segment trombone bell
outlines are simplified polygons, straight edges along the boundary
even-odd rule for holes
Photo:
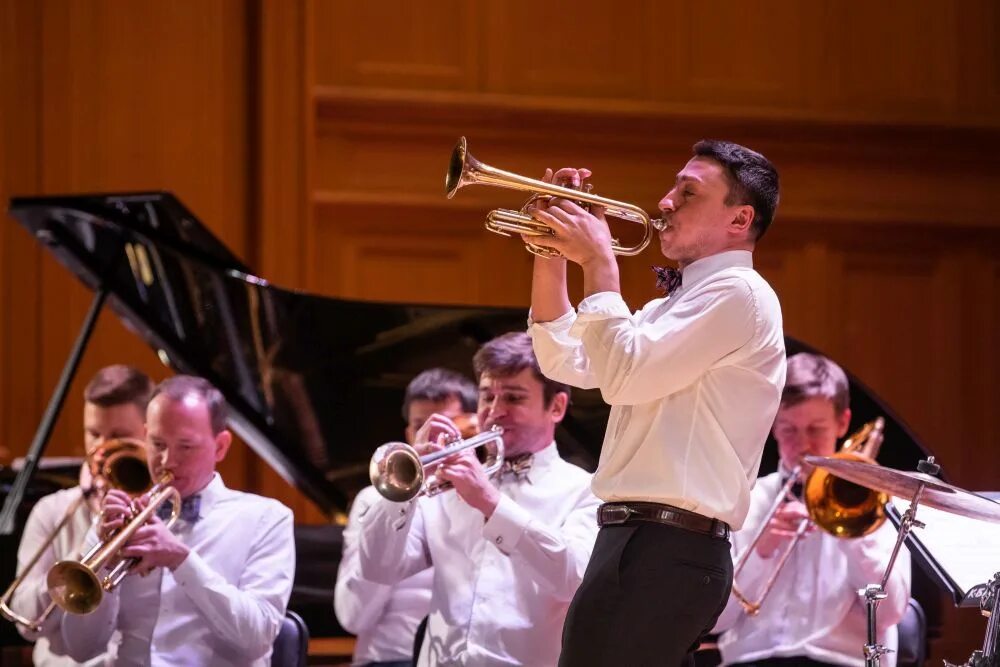
[[[537,199],[544,196],[565,198],[583,204],[599,205],[605,209],[606,215],[642,225],[644,238],[634,246],[621,246],[617,240],[612,239],[612,250],[615,255],[635,256],[647,247],[652,237],[652,224],[647,213],[639,207],[631,204],[598,196],[591,193],[545,182],[498,169],[481,162],[468,153],[466,137],[461,137],[452,152],[445,181],[445,191],[449,200],[460,188],[474,184],[490,185],[529,192],[533,194],[521,210],[497,209],[488,213],[486,227],[490,231],[505,236],[516,234],[535,237],[552,235],[552,229],[525,212],[526,208]],[[534,254],[545,257],[561,257],[560,253],[550,248],[530,242],[525,242],[526,249]]]

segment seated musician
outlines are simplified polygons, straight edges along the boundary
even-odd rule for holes
[[[358,636],[352,664],[373,667],[400,667],[413,664],[414,635],[420,622],[427,616],[431,594],[432,569],[424,570],[392,586],[371,582],[362,577],[358,543],[360,519],[380,497],[373,485],[361,490],[354,499],[343,538],[343,553],[337,576],[334,601],[336,616],[343,627]],[[475,384],[463,375],[446,369],[436,368],[419,373],[407,386],[402,407],[407,443],[412,445],[417,432],[432,414],[436,413],[452,419],[477,412],[477,393]]]
[[[596,510],[599,502],[590,491],[590,474],[560,458],[554,440],[555,427],[564,417],[569,399],[569,388],[542,376],[526,333],[510,333],[487,342],[473,358],[479,389],[478,417],[480,428],[503,427],[506,461],[500,473],[491,480],[470,449],[450,458],[438,468],[439,478],[454,485],[454,490],[398,504],[381,498],[361,519],[360,552],[364,577],[390,585],[434,565],[434,574],[429,619],[418,665],[556,665],[559,655],[561,633],[566,611],[584,573],[597,533]],[[443,439],[460,436],[453,422],[442,415],[432,415],[416,437],[424,452],[441,448]]]
[[[87,459],[81,470],[81,485],[45,496],[35,505],[27,519],[18,552],[18,572],[22,571],[41,546],[52,534],[69,511],[73,514],[62,530],[41,556],[13,597],[11,605],[14,611],[27,618],[35,619],[51,604],[46,589],[46,576],[50,567],[60,560],[78,558],[86,535],[99,509],[99,472],[103,459],[102,447],[108,441],[121,438],[141,439],[144,435],[144,415],[153,387],[152,381],[142,372],[125,365],[112,365],[99,370],[84,389],[84,449]],[[26,639],[35,640],[32,663],[40,667],[72,666],[79,663],[62,654],[59,620],[62,612],[56,608],[38,633],[19,625],[18,629]]]
[[[716,629],[726,629],[718,644],[725,665],[864,665],[863,648],[867,640],[866,607],[857,590],[881,581],[896,539],[895,528],[888,521],[869,535],[857,538],[838,538],[811,525],[778,575],[757,616],[747,615],[732,595]],[[753,490],[749,514],[743,528],[732,536],[734,559],[738,559],[758,532],[767,512],[793,469],[806,455],[829,456],[835,453],[837,439],[847,434],[851,417],[848,381],[842,369],[828,358],[802,352],[788,359],[787,378],[773,429],[780,457],[779,472],[759,478]],[[774,573],[776,564],[801,522],[809,517],[805,504],[792,499],[779,507],[735,583],[746,597],[756,602],[767,579]],[[887,598],[878,606],[878,641],[895,651],[897,642],[896,624],[902,619],[910,596],[910,562],[907,550],[902,549],[886,587]],[[895,666],[895,652],[882,656],[882,665]]]
[[[199,665],[268,666],[273,643],[279,631],[292,587],[295,558],[292,512],[278,501],[228,489],[215,469],[230,447],[232,435],[226,428],[227,408],[223,395],[202,377],[174,376],[156,387],[147,409],[146,424],[150,470],[155,480],[167,472],[174,474],[172,485],[184,500],[179,519],[171,532],[158,516],[137,530],[122,550],[121,556],[139,559],[132,571],[113,592],[105,594],[95,612],[85,615],[63,614],[62,633],[68,653],[77,659],[88,659],[106,650],[116,629],[121,637],[109,647],[117,665]],[[123,526],[129,515],[129,497],[112,489],[104,496],[100,533],[103,538]]]

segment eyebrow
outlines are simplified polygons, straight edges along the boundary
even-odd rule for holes
[[[696,176],[678,173],[675,178],[675,186],[679,184],[683,181],[689,181],[697,183],[703,183],[704,181],[700,178]]]
[[[528,388],[521,385],[500,385],[497,389],[501,391],[527,392]],[[482,392],[489,391],[494,388],[490,386],[481,386],[478,391]]]

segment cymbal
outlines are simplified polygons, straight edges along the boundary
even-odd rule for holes
[[[834,457],[806,456],[803,462],[824,469],[838,477],[873,490],[910,500],[920,485],[924,484],[924,490],[919,500],[920,504],[947,512],[981,520],[1000,523],[1000,504],[989,499],[946,483],[935,477],[919,472],[901,471],[865,462]]]

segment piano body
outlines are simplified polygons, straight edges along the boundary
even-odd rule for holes
[[[329,515],[346,511],[352,496],[367,483],[367,464],[373,449],[383,442],[399,439],[402,426],[399,411],[405,386],[414,375],[431,366],[445,366],[472,376],[471,357],[480,344],[500,333],[525,328],[526,310],[364,302],[324,297],[277,287],[256,276],[171,194],[165,192],[14,198],[9,213],[54,254],[57,259],[89,288],[107,294],[106,304],[176,372],[205,376],[223,391],[232,407],[231,427],[250,447]],[[331,608],[333,577],[339,557],[339,526],[300,527],[299,568],[291,606],[305,616],[315,637],[339,633]],[[609,411],[597,391],[575,390],[570,411],[556,436],[563,455],[591,471],[596,464]],[[853,429],[881,414],[886,418],[885,441],[879,459],[885,466],[910,470],[929,453],[899,418],[851,373]],[[938,590],[915,574],[914,592],[924,605],[933,629],[939,603]],[[769,441],[760,473],[773,472],[777,463],[776,447]],[[811,349],[802,342],[787,337],[788,354]],[[0,580],[11,581],[14,565],[9,558]],[[17,513],[23,523],[26,508]]]

